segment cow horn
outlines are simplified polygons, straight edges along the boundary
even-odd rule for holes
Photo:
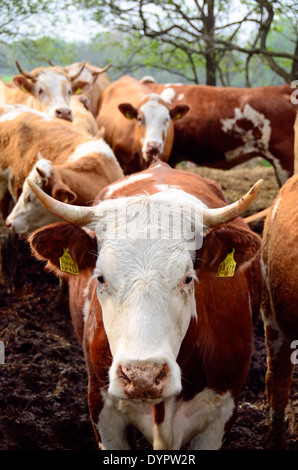
[[[17,59],[15,59],[15,62],[18,69],[23,76],[34,81],[36,81],[36,77],[32,74],[23,70],[19,64]]]
[[[70,76],[71,81],[72,81],[78,78],[82,72],[85,66],[86,62],[87,61],[83,61],[82,64],[81,68],[79,70],[76,74]]]
[[[55,67],[55,64],[50,60],[52,59],[47,58],[47,62],[52,66]]]
[[[93,73],[92,71],[92,75],[98,75],[107,71],[112,65],[112,63],[107,64],[105,67],[102,68],[98,67],[97,68]]]
[[[223,223],[227,223],[233,220],[241,215],[250,205],[258,193],[260,188],[263,183],[263,179],[259,179],[253,186],[245,195],[235,202],[227,206],[221,208],[209,209],[203,209],[203,224],[209,228],[213,228]]]
[[[44,206],[51,212],[59,218],[67,222],[76,224],[81,225],[87,225],[91,223],[94,219],[95,211],[95,207],[86,207],[70,205],[59,201],[53,198],[47,194],[37,185],[31,180],[28,177],[26,180],[29,186],[34,193]]]

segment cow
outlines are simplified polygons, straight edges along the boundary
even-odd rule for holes
[[[90,64],[86,62],[82,71],[73,82],[73,84],[78,94],[78,99],[83,102],[86,108],[93,114],[94,118],[97,118],[100,109],[103,90],[110,84],[110,80],[108,76],[105,72],[109,69],[112,64],[109,64],[102,68]],[[77,75],[80,70],[81,70],[83,63],[77,62],[63,68],[71,75]]]
[[[37,160],[39,152],[46,159],[51,161],[58,165],[63,163],[74,155],[78,158],[94,152],[97,145],[100,153],[102,138],[91,137],[73,128],[70,123],[61,119],[51,119],[48,114],[33,110],[23,105],[5,105],[0,108],[0,191],[0,201],[2,216],[6,218],[9,212],[9,197],[16,203],[22,191],[23,184]]]
[[[0,82],[0,104],[24,104],[34,109],[48,113],[50,116],[67,120],[72,122],[73,116],[70,106],[70,98],[77,90],[74,82],[81,73],[84,66],[84,62],[79,72],[71,76],[61,67],[39,67],[29,72],[25,71],[16,60],[16,64],[20,72],[20,75],[14,75],[12,83],[8,83]]]
[[[298,363],[298,312],[297,308],[298,302],[297,280],[298,276],[298,251],[297,247],[298,213],[297,205],[298,191],[298,138],[298,119],[296,119],[295,140],[295,174],[284,184],[270,208],[264,224],[261,260],[263,275],[263,284],[262,313],[264,324],[267,353],[266,392],[269,404],[270,412],[269,428],[267,438],[268,449],[287,449],[287,442],[285,427],[285,410],[288,402],[292,381],[294,365]]]
[[[273,165],[278,183],[281,187],[293,173],[293,144],[294,134],[293,129],[296,112],[290,98],[293,91],[290,85],[270,86],[250,88],[216,87],[204,85],[176,84],[158,84],[148,77],[140,80],[154,92],[161,94],[174,106],[182,101],[191,105],[190,110],[183,120],[175,122],[175,134],[173,150],[169,163],[173,166],[183,160],[189,160],[199,165],[222,169],[229,169],[252,158],[259,156],[267,160]]]
[[[114,152],[125,174],[130,174],[145,169],[150,163],[153,157],[157,157],[166,162],[171,154],[174,135],[174,126],[173,122],[183,117],[189,111],[189,105],[179,104],[171,108],[156,94],[151,92],[147,86],[141,84],[135,79],[129,76],[124,76],[107,86],[102,94],[102,102],[97,121],[99,128],[105,127],[105,139]]]
[[[92,207],[71,206],[54,200],[28,179],[29,186],[46,207],[65,222],[44,227],[33,233],[29,239],[32,252],[37,258],[46,262],[46,269],[68,279],[71,316],[76,334],[84,349],[89,381],[88,389],[90,414],[99,449],[131,449],[126,428],[133,424],[157,450],[175,450],[187,445],[189,449],[219,449],[235,416],[238,397],[249,368],[252,348],[253,323],[258,315],[261,296],[260,237],[251,231],[240,216],[254,198],[262,183],[261,179],[242,199],[228,205],[218,185],[193,173],[172,168],[160,160],[151,164],[147,169],[108,186],[101,192]]]
[[[111,149],[102,139],[97,139],[82,145],[77,158],[75,154],[64,163],[56,166],[52,161],[41,158],[36,162],[28,177],[46,192],[56,199],[70,204],[83,205],[92,205],[99,191],[114,181],[124,177],[122,170]],[[26,181],[23,183],[23,189],[16,204],[6,220],[6,226],[21,239],[27,239],[28,235],[38,228],[60,220],[42,206],[38,198],[33,194]],[[79,156],[84,153],[82,146],[85,147],[86,156]]]

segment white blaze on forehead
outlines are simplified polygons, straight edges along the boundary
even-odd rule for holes
[[[141,143],[143,155],[146,153],[148,143],[153,142],[161,144],[161,148],[160,153],[162,153],[165,139],[169,127],[170,119],[170,114],[168,108],[164,104],[160,103],[160,96],[158,95],[152,94],[147,102],[140,107],[140,109],[143,113],[145,122],[146,130],[145,136]]]
[[[26,181],[24,181],[22,192],[16,204],[7,219],[7,223],[11,224],[15,233],[20,234],[28,234],[39,227],[58,221],[57,217],[52,215],[42,204],[39,200],[33,193]],[[48,160],[41,158],[34,166],[29,175],[29,178],[42,188],[43,183],[42,179],[36,168],[38,168],[42,170],[46,178],[50,177],[52,168],[52,162]]]
[[[61,73],[55,72],[50,72],[41,72],[38,77],[38,84],[44,89],[46,93],[39,99],[47,108],[47,112],[51,115],[55,115],[55,110],[58,108],[68,108],[70,104],[71,90],[71,86],[66,76]]]
[[[114,154],[110,146],[101,138],[94,140],[89,140],[77,146],[75,150],[68,159],[69,162],[71,162],[86,156],[91,153],[95,153],[102,154],[109,158],[114,159],[118,163]]]

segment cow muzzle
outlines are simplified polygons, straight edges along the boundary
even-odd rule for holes
[[[144,150],[145,160],[146,158],[149,162],[150,161],[155,157],[159,157],[162,151],[162,144],[161,142],[157,142],[153,141],[151,142],[147,142],[147,143]]]
[[[73,115],[71,110],[72,109],[64,107],[66,108],[57,108],[55,111],[55,117],[61,119],[63,119],[69,121],[73,121]]]
[[[132,363],[125,366],[120,364],[117,371],[118,379],[120,387],[128,399],[147,401],[162,399],[166,393],[169,379],[169,367],[167,363]]]

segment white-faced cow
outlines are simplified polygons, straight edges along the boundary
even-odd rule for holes
[[[75,130],[69,122],[59,119],[51,120],[47,114],[19,105],[15,106],[5,105],[0,108],[0,203],[2,213],[5,219],[8,214],[8,206],[9,196],[16,203],[20,195],[25,179],[29,174],[37,161],[39,152],[45,159],[53,161],[57,165],[63,164],[68,159],[79,158],[95,152],[100,155],[103,142],[102,138],[91,138],[87,135]],[[109,147],[105,143],[105,148]]]
[[[287,442],[285,430],[285,410],[288,402],[292,381],[294,365],[298,363],[298,291],[297,287],[298,273],[298,249],[297,244],[298,222],[298,175],[293,175],[281,189],[270,209],[264,225],[262,251],[262,265],[264,282],[262,306],[262,313],[264,322],[267,352],[266,390],[270,408],[270,421],[268,437],[268,448],[283,449],[287,447]],[[297,415],[296,417],[296,431],[297,427]]]
[[[80,145],[77,150],[64,164],[56,165],[51,161],[41,158],[37,161],[28,177],[47,193],[57,200],[73,204],[85,206],[92,205],[99,191],[111,183],[124,177],[121,168],[109,146],[101,138]],[[21,238],[27,238],[30,233],[38,228],[59,220],[43,206],[25,181],[23,185],[23,189],[16,204],[6,220],[7,227]]]
[[[110,80],[106,72],[112,64],[109,64],[102,68],[86,63],[85,64],[83,69],[79,75],[77,75],[82,68],[83,63],[77,62],[63,68],[72,76],[76,76],[73,82],[73,85],[78,93],[78,99],[83,102],[86,107],[96,119],[100,109],[103,90],[110,84]]]
[[[91,417],[99,447],[110,450],[130,448],[126,431],[131,424],[140,430],[155,449],[179,449],[188,443],[189,449],[219,449],[230,427],[236,410],[237,400],[249,368],[252,347],[253,321],[259,311],[261,280],[259,256],[260,240],[238,216],[246,209],[259,190],[260,181],[245,196],[235,203],[227,205],[219,186],[195,174],[174,169],[162,162],[153,164],[146,170],[108,186],[99,196],[100,201],[92,207],[71,206],[52,199],[33,183],[28,181],[35,193],[52,212],[68,222],[48,226],[34,232],[30,238],[32,250],[38,258],[47,261],[47,268],[68,279],[72,320],[78,337],[83,343],[89,378],[89,402]]]
[[[83,70],[79,70],[76,75],[70,76],[62,67],[40,67],[28,72],[24,71],[16,60],[17,66],[21,74],[13,77],[13,83],[7,83],[0,82],[0,104],[24,104],[34,109],[48,113],[52,117],[61,118],[72,122],[73,116],[70,106],[70,101],[72,94],[77,90],[73,84],[75,80]]]
[[[248,88],[216,87],[201,85],[158,84],[149,79],[142,80],[152,91],[163,95],[173,106],[182,101],[191,105],[190,110],[183,120],[175,122],[175,136],[173,150],[169,164],[174,165],[182,160],[189,160],[199,165],[223,169],[228,169],[257,156],[262,157],[270,162],[274,167],[278,182],[281,186],[293,173],[293,144],[294,134],[293,129],[296,112],[290,98],[293,91],[289,85]]]
[[[97,120],[99,127],[105,127],[105,139],[113,150],[123,170],[127,174],[147,168],[153,158],[158,158],[166,162],[171,154],[174,136],[174,121],[183,117],[189,111],[189,105],[179,104],[171,108],[159,96],[130,76],[125,76],[111,84],[103,91],[101,108]]]

